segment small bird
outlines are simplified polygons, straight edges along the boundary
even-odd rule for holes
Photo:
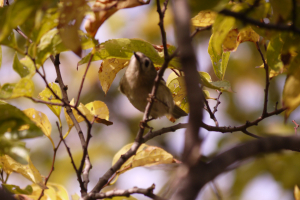
[[[134,52],[129,64],[120,82],[120,91],[127,96],[132,105],[143,113],[148,102],[149,95],[151,92],[155,79],[157,75],[157,72],[151,60],[141,52]],[[159,84],[153,105],[149,115],[153,118],[157,118],[166,115],[170,119],[174,118],[177,119],[183,116],[187,116],[187,113],[178,106],[174,102],[171,91],[169,89],[166,85],[165,81],[161,80]]]

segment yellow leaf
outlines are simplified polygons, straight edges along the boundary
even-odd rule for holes
[[[129,59],[124,59],[112,58],[110,59],[106,59],[102,61],[98,74],[99,72],[99,78],[102,88],[105,93],[106,94],[118,72],[129,64]]]
[[[34,84],[32,80],[27,78],[22,78],[15,86],[13,90],[12,94],[10,98],[14,98],[26,96],[31,97],[34,91]]]
[[[86,21],[85,26],[87,33],[94,37],[98,29],[103,23],[106,19],[107,19],[113,14],[119,10],[125,8],[129,8],[147,4],[151,1],[149,0],[145,2],[140,0],[125,0],[121,1],[117,0],[104,0],[102,1],[98,1],[93,5],[94,15],[89,17]]]
[[[30,108],[22,111],[26,114],[26,116],[30,118],[30,120],[34,122],[43,132],[50,140],[54,148],[55,148],[54,142],[53,141],[51,137],[51,135],[52,127],[50,122],[47,116],[43,113],[39,111],[37,111],[33,108]],[[18,130],[25,130],[29,128],[29,126],[25,126],[27,125],[23,126]]]
[[[214,22],[217,14],[215,14],[217,13],[209,10],[205,10],[200,12],[197,15],[191,19],[191,22],[193,26],[200,27],[204,27],[212,25]]]
[[[258,42],[260,37],[251,27],[248,27],[240,31],[236,30],[238,29],[233,29],[229,31],[222,45],[224,52],[229,51],[236,51],[236,50],[239,45],[240,44],[247,41],[254,42],[254,43]]]
[[[168,164],[177,162],[172,155],[161,148],[153,146],[149,146],[145,144],[142,144],[137,151],[135,155],[128,159],[121,167],[118,174],[124,173],[126,171],[135,167],[144,166],[148,166],[162,164]],[[112,164],[113,166],[118,160],[118,159],[130,149],[132,145],[132,143],[126,145],[120,150],[116,153],[113,159]]]
[[[44,101],[48,101],[54,103],[61,103],[61,101],[57,99],[56,98],[50,90],[46,87],[43,91],[39,93],[39,98]],[[48,105],[47,103],[47,105],[51,110],[59,119],[60,121],[61,106]],[[56,93],[58,97],[62,98],[62,94],[60,88],[57,84],[53,83],[50,83],[49,85],[52,90]]]
[[[94,116],[96,122],[101,123],[108,125],[110,125],[113,123],[108,121],[109,117],[109,112],[108,108],[104,102],[98,101],[94,101],[84,105],[81,102],[78,107],[78,108],[83,115],[85,115],[88,120],[92,122],[94,120]],[[66,120],[70,128],[74,126],[73,122],[69,116],[66,111],[66,109],[64,109]],[[81,115],[79,115],[77,111],[74,111],[73,107],[72,110],[75,117],[78,122],[79,123],[85,120],[84,119]],[[70,103],[72,105],[76,104],[75,103],[73,98]]]
[[[19,173],[20,174],[29,180],[36,184],[41,188],[45,189],[48,188],[44,185],[42,177],[38,170],[35,167],[31,161],[29,157],[28,160],[29,165],[24,165],[17,162],[9,156],[8,155],[4,155],[0,157],[0,163],[3,169],[7,174],[11,174],[13,172]]]
[[[4,3],[4,0],[0,0],[0,7],[3,7]]]
[[[71,194],[71,199],[74,200],[79,200],[80,198],[80,196],[76,193],[72,195]]]
[[[300,200],[300,191],[297,185],[295,185],[294,190],[294,194],[295,200]]]

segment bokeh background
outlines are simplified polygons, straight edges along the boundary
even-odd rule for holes
[[[106,103],[110,112],[110,120],[114,123],[111,127],[100,124],[94,124],[92,132],[93,137],[90,143],[89,154],[93,167],[91,171],[89,187],[91,189],[102,175],[110,168],[114,154],[126,144],[133,142],[143,115],[133,107],[124,95],[119,92],[118,84],[125,70],[119,72],[107,94],[102,91],[97,72],[102,61],[92,63],[85,82],[80,102],[84,104],[96,100],[100,100]],[[286,200],[293,199],[293,188],[297,183],[300,187],[300,163],[299,154],[292,152],[282,152],[275,154],[263,155],[244,161],[233,166],[236,170],[228,171],[217,177],[214,181],[223,199],[262,200]],[[236,52],[231,53],[225,77],[232,85],[232,93],[223,93],[220,99],[221,103],[216,116],[221,126],[236,126],[244,124],[247,120],[251,121],[257,119],[262,112],[264,95],[265,73],[264,69],[256,68],[263,63],[254,44],[247,42],[240,45]],[[120,10],[107,20],[99,29],[96,38],[101,42],[116,38],[139,38],[154,44],[161,45],[160,31],[158,25],[158,17],[154,0],[149,5]],[[177,165],[164,165],[152,167],[139,167],[131,170],[121,175],[115,185],[106,188],[127,189],[136,186],[145,188],[155,183],[156,187],[155,192],[163,195],[173,179]],[[245,141],[254,139],[240,132],[223,134],[216,132],[211,132],[201,129],[200,133],[205,139],[201,151],[205,157],[210,157]],[[55,169],[49,181],[64,185],[71,195],[80,191],[77,179],[64,146],[62,144],[58,151]],[[283,114],[266,119],[258,125],[249,129],[252,133],[263,136],[267,134],[288,136],[295,134],[293,120],[300,123],[299,109],[296,109],[291,115],[285,124]],[[64,81],[69,87],[69,100],[76,97],[84,70],[86,65],[80,65],[77,71],[77,62],[81,59],[71,52],[61,53],[61,70]],[[27,146],[30,150],[30,155],[34,164],[44,176],[48,175],[51,165],[53,153],[52,146],[47,137],[26,140]],[[211,31],[204,31],[197,34],[193,40],[200,71],[208,72],[214,80],[218,80],[214,74],[207,49]],[[162,147],[180,160],[184,142],[184,129],[151,139],[147,144]],[[52,123],[52,136],[56,144],[59,140],[59,135],[55,124],[57,118],[46,105],[34,103],[26,98],[22,98],[7,101],[22,110],[32,107],[45,113]],[[14,53],[11,49],[3,47],[3,60],[0,72],[0,84],[17,81],[19,77],[17,73],[13,71],[12,64]],[[278,101],[281,108],[282,90],[287,76],[283,74],[271,80],[268,111],[272,111]],[[78,164],[82,154],[79,138],[74,128],[66,140]],[[171,6],[169,6],[166,15],[165,22],[168,44],[176,45]],[[217,199],[212,184],[208,184],[203,191],[199,194],[198,199],[212,200]],[[31,183],[18,174],[12,174],[7,183],[19,185],[23,187]],[[48,82],[54,82],[56,77],[55,71],[52,63],[48,60],[45,64]],[[172,125],[165,117],[149,123],[155,130]],[[45,88],[44,81],[36,74],[33,78],[35,85],[35,96]],[[204,123],[214,125],[208,114],[204,110]],[[62,112],[63,126],[63,132],[67,132],[67,125]],[[209,90],[212,97],[217,97],[218,93],[213,90]],[[214,107],[217,102],[213,100],[209,100],[210,107]],[[188,122],[188,117],[184,117],[176,122]],[[18,43],[24,44],[24,39],[18,36]],[[167,70],[164,77],[166,80],[171,71]],[[86,125],[82,121],[81,128],[86,131]],[[134,195],[139,199],[148,199],[140,195]]]

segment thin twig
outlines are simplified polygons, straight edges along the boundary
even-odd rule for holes
[[[62,141],[62,138],[61,138],[54,150],[52,162],[52,165],[50,171],[48,175],[45,179],[44,185],[46,185],[51,175],[54,170],[54,166],[57,152],[60,145]],[[43,197],[44,193],[44,189],[43,189],[38,199],[39,200]],[[57,122],[58,128],[59,129],[60,129],[59,132],[61,132],[61,130],[58,124]]]
[[[215,116],[213,112],[211,111],[208,101],[204,98],[203,97],[204,104],[205,102],[207,112],[209,113],[210,117],[215,123],[216,127],[219,127],[219,125],[218,121]]]
[[[219,189],[217,185],[214,181],[211,181],[211,186],[212,190],[217,198],[218,200],[222,200],[221,194]]]
[[[35,102],[37,103],[41,103],[54,106],[62,106],[66,105],[62,103],[58,103],[45,101],[31,97],[25,97],[29,99],[30,99]]]
[[[217,91],[219,92],[219,94],[217,98],[217,103],[214,108],[213,113],[214,115],[217,111],[219,110],[217,110],[219,105],[221,104],[220,99],[221,94],[222,96],[222,92]]]
[[[82,191],[85,187],[84,188],[84,184],[81,177],[81,173],[79,172],[77,168],[71,152],[70,149],[66,143],[65,139],[63,137],[62,130],[58,123],[56,123],[59,131],[60,138],[63,142],[66,149],[71,160],[71,165],[72,163],[73,169],[74,169],[77,176],[77,179],[80,185],[81,190],[81,194],[85,193]]]
[[[259,46],[259,44],[260,43],[256,42],[256,46],[259,52],[263,62],[266,76],[265,86],[264,93],[265,91],[264,102],[262,116],[263,117],[267,114],[268,98],[269,87],[270,83],[269,72],[269,67],[265,60],[263,55]]]
[[[243,13],[235,12],[231,11],[227,9],[224,9],[219,12],[219,13],[224,15],[233,17],[245,23],[246,24],[250,24],[258,26],[258,27],[270,30],[286,31],[290,31],[296,33],[296,34],[300,34],[300,29],[296,27],[288,25],[274,24],[269,23],[269,24],[264,23],[248,17]]]
[[[257,139],[263,138],[261,137],[256,135],[252,133],[251,133],[245,129],[246,130],[242,130],[242,132],[249,136],[253,137]]]
[[[295,135],[297,135],[297,129],[299,128],[299,124],[295,122],[297,121],[293,120],[292,121],[295,125],[294,129],[295,131]]]
[[[80,97],[83,86],[85,79],[86,76],[89,68],[91,64],[92,59],[94,55],[95,54],[91,54],[90,58],[87,65],[86,69],[82,78],[81,84],[80,86],[76,100],[75,107],[79,106],[78,105],[78,104]]]

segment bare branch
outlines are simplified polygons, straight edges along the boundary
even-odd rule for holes
[[[153,184],[152,186],[146,189],[139,188],[135,187],[130,189],[124,190],[114,190],[103,193],[99,193],[93,194],[90,195],[90,199],[96,199],[111,198],[117,196],[124,196],[128,197],[132,194],[142,194],[150,198],[157,200],[162,200],[164,199],[154,194],[153,191],[155,189],[155,185]]]
[[[208,102],[207,99],[203,98],[204,104],[205,102],[206,109],[209,114],[211,119],[215,122],[216,127],[219,127],[219,124],[214,114],[211,110]]]
[[[259,52],[263,62],[266,75],[266,82],[264,92],[265,92],[264,103],[262,115],[263,118],[267,113],[268,97],[270,81],[269,74],[269,67],[265,60],[263,55],[259,46],[259,44],[260,43],[256,42],[256,46]]]
[[[297,121],[293,120],[292,121],[295,125],[294,129],[295,131],[295,135],[297,135],[297,129],[299,128],[299,124],[295,122]]]
[[[222,96],[222,92],[219,92],[219,94],[217,98],[217,103],[215,107],[214,108],[213,113],[214,115],[217,111],[218,106],[221,104],[220,99],[221,94]]]

